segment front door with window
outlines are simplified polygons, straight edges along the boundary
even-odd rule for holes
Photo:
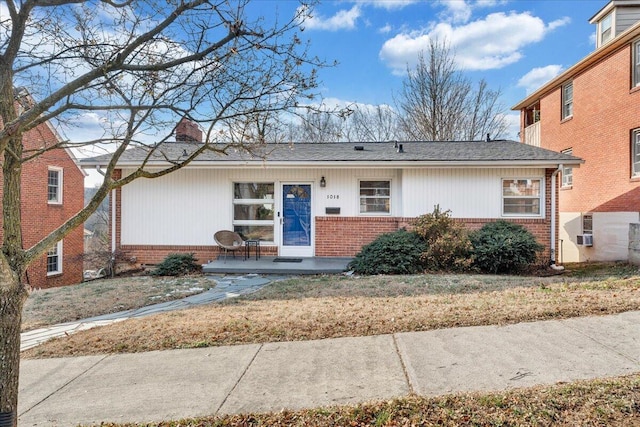
[[[280,253],[281,256],[291,256],[306,257],[313,256],[312,233],[311,184],[283,184],[282,189],[282,235]]]

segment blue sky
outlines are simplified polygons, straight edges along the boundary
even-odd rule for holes
[[[518,114],[509,108],[525,97],[527,93],[549,80],[593,51],[595,47],[595,27],[587,21],[607,4],[607,0],[442,0],[424,1],[402,0],[322,1],[311,13],[312,18],[305,23],[303,35],[311,42],[311,53],[329,61],[337,60],[338,66],[321,70],[321,94],[329,106],[353,103],[394,105],[393,96],[399,92],[407,65],[414,64],[420,51],[426,47],[430,38],[446,39],[455,51],[457,63],[469,78],[476,80],[484,78],[492,89],[500,88],[503,94],[502,103],[506,106],[513,124],[507,138],[517,139]],[[293,12],[298,5],[295,1],[276,1],[258,0],[261,9],[273,11],[276,7],[282,15]]]
[[[431,37],[450,42],[459,66],[471,80],[485,79],[492,89],[502,89],[502,100],[510,126],[505,138],[518,140],[519,114],[509,109],[530,92],[580,60],[595,49],[595,27],[587,21],[607,4],[607,0],[427,0],[326,0],[319,3],[311,13],[312,18],[305,22],[302,37],[310,41],[310,54],[330,62],[337,61],[337,66],[320,70],[321,86],[319,90],[328,107],[343,106],[355,103],[370,105],[388,104],[394,107],[394,95],[399,93],[407,66],[415,64],[419,53],[427,46]],[[248,10],[253,18],[263,15],[268,22],[277,14],[281,20],[290,19],[300,4],[295,0],[253,0]],[[71,140],[91,133],[91,124],[88,120],[83,126],[64,132]],[[85,185],[92,186],[100,177],[86,179]]]

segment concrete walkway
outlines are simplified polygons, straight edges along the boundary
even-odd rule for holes
[[[640,371],[640,311],[623,314],[501,326],[471,327],[377,336],[152,352],[133,354],[23,361],[21,367],[19,426],[72,426],[79,423],[122,422],[149,422],[210,415],[306,408],[393,398],[414,393],[426,396],[468,391],[498,390],[582,379],[623,375]]]
[[[140,308],[103,315],[77,321],[54,325],[49,327],[29,331],[21,334],[21,351],[34,347],[52,338],[64,336],[84,330],[106,325],[128,319],[141,317],[154,314],[188,308],[220,301],[244,294],[255,292],[272,281],[281,279],[282,277],[271,276],[267,278],[254,274],[248,274],[241,276],[206,276],[217,283],[213,289],[181,299],[152,305]]]

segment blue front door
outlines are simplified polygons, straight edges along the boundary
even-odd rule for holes
[[[290,256],[312,256],[312,232],[311,228],[312,224],[311,209],[311,184],[283,184],[283,211],[282,242],[281,255]]]

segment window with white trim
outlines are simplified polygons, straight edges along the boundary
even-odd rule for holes
[[[573,172],[573,168],[570,166],[568,166],[564,165],[562,171],[562,187],[571,187],[573,183],[573,177],[572,179]],[[572,155],[572,149],[567,149],[562,151],[563,155],[564,154]]]
[[[562,86],[562,120],[573,116],[573,82],[569,82]]]
[[[632,139],[631,143],[632,147],[631,152],[632,150],[632,176],[636,177],[640,176],[640,129],[636,129],[632,131]]]
[[[600,21],[598,26],[599,30],[598,34],[599,36],[599,42],[598,46],[602,46],[613,38],[613,30],[612,26],[613,22],[613,12],[611,12]]]
[[[633,62],[633,68],[632,72],[633,78],[633,83],[634,87],[640,86],[640,39],[633,44],[633,56],[632,54]]]
[[[360,211],[361,214],[390,214],[390,180],[361,180],[359,183],[359,189]]]
[[[585,234],[593,234],[593,215],[591,214],[584,214],[582,217],[582,233]]]
[[[51,248],[47,253],[47,259],[46,264],[47,272],[47,276],[54,275],[62,273],[62,260],[63,254],[62,247],[63,249],[62,241],[59,241],[56,245]]]
[[[47,193],[47,199],[49,204],[62,204],[63,175],[63,169],[54,167],[49,167],[48,170]]]
[[[541,216],[542,210],[542,178],[516,178],[514,179],[502,179],[502,186],[503,216]]]
[[[261,240],[267,242],[274,242],[274,212],[275,200],[274,195],[275,183],[233,183],[234,194],[233,205],[233,229],[245,239]]]

